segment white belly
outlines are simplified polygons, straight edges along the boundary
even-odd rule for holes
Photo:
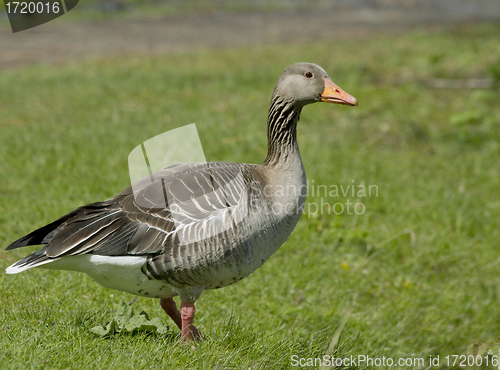
[[[38,268],[64,270],[70,270],[83,272],[89,275],[100,284],[108,288],[123,291],[137,295],[155,298],[169,298],[177,295],[170,285],[161,280],[150,280],[142,273],[141,269],[147,258],[143,256],[106,256],[86,254],[84,255],[70,256],[64,257],[53,262],[41,266]]]

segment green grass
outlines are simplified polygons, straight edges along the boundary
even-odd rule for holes
[[[361,215],[312,214],[304,215],[287,243],[261,268],[250,277],[228,288],[205,292],[197,304],[196,322],[208,340],[193,346],[179,343],[175,327],[167,337],[146,334],[122,335],[103,340],[88,330],[109,321],[120,301],[130,302],[133,296],[103,288],[84,275],[68,272],[33,270],[15,276],[0,274],[0,360],[3,368],[173,368],[264,369],[291,368],[290,356],[317,357],[324,355],[343,317],[348,319],[334,353],[396,358],[463,355],[470,343],[493,342],[499,336],[500,308],[500,197],[500,95],[498,90],[432,89],[428,82],[436,78],[494,78],[500,61],[499,26],[483,25],[296,45],[278,45],[222,51],[203,51],[174,55],[109,59],[55,66],[38,66],[0,72],[0,245],[7,246],[10,242],[83,204],[109,198],[129,184],[127,156],[134,147],[149,138],[176,127],[196,122],[207,159],[262,163],[266,153],[265,123],[269,98],[278,74],[292,62],[311,61],[323,66],[339,86],[359,99],[357,108],[321,104],[305,107],[298,130],[299,145],[311,185],[377,185],[378,196],[323,196],[324,203],[362,202],[367,210]],[[139,298],[133,307],[173,326],[154,299]],[[37,248],[0,252],[1,269]],[[309,204],[321,202],[321,197],[309,196]]]

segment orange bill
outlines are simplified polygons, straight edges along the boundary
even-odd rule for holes
[[[325,88],[321,96],[321,101],[352,106],[357,106],[358,104],[357,99],[345,92],[341,89],[329,78],[325,78]]]

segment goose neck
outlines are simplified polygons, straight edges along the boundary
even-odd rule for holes
[[[268,116],[267,128],[268,144],[268,154],[264,164],[267,165],[275,165],[281,162],[285,162],[292,157],[300,157],[296,134],[296,129],[302,107],[297,105],[292,102],[286,101],[278,96],[272,98]]]

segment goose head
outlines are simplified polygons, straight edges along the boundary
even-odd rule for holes
[[[287,102],[292,104],[297,107],[302,107],[305,105],[317,102],[326,102],[345,105],[354,106],[358,105],[357,99],[345,92],[334,83],[323,68],[313,63],[296,63],[287,68],[279,77],[273,93],[273,97],[278,97]]]

